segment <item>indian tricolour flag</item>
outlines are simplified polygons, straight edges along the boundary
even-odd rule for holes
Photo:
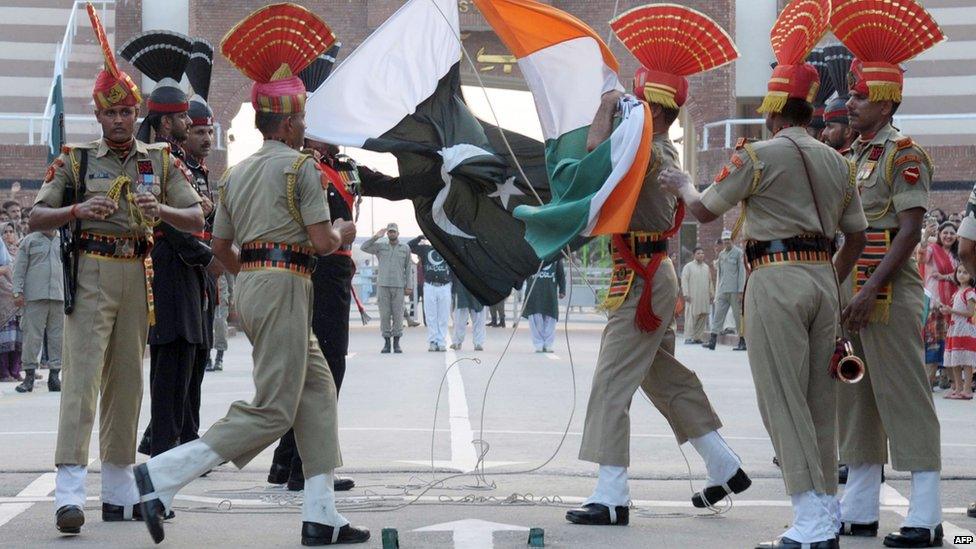
[[[503,42],[516,58],[535,101],[546,143],[546,157],[552,200],[543,206],[518,206],[514,215],[525,222],[527,240],[541,258],[551,257],[577,237],[626,232],[645,176],[650,157],[652,135],[651,118],[647,105],[628,97],[622,101],[620,122],[608,139],[590,153],[586,149],[587,134],[604,92],[623,90],[617,75],[619,64],[606,45],[590,27],[570,14],[532,0],[475,0],[476,5]]]

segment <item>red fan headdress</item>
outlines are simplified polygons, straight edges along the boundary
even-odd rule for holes
[[[820,86],[820,75],[814,66],[803,61],[826,32],[831,12],[831,0],[792,0],[780,14],[770,34],[771,44],[777,63],[769,82],[767,94],[757,112],[762,113],[781,113],[789,99],[800,99],[812,103],[816,96]]]
[[[945,35],[929,13],[915,0],[837,0],[830,21],[834,34],[855,56],[847,81],[852,92],[867,95],[871,101],[902,101],[903,73],[900,64],[911,59],[946,39]]]
[[[224,37],[221,43],[221,53],[246,76],[255,81],[251,96],[252,104],[256,111],[287,114],[304,111],[306,91],[301,79],[297,75],[335,42],[335,37],[330,28],[317,16],[305,8],[291,3],[281,3],[267,6],[256,11],[232,28]]]
[[[98,75],[92,92],[95,105],[100,109],[105,109],[117,106],[138,106],[142,100],[139,89],[129,75],[119,69],[101,21],[93,5],[89,1],[87,8],[92,27],[99,43],[104,57],[104,68]]]
[[[686,77],[725,65],[738,57],[738,52],[731,38],[719,25],[707,16],[695,10],[675,4],[654,4],[631,9],[609,22],[616,35],[641,63],[635,75],[634,93],[648,101],[672,108],[678,108],[686,102],[688,90],[688,82]]]

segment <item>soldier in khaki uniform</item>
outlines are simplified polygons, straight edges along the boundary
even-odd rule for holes
[[[742,202],[747,257],[752,270],[745,292],[745,337],[761,415],[772,440],[794,508],[794,525],[775,541],[758,545],[762,548],[837,549],[837,465],[836,404],[837,384],[828,373],[838,331],[840,288],[831,262],[834,233],[839,229],[847,236],[833,263],[841,277],[849,273],[863,247],[866,222],[854,183],[852,165],[835,151],[811,137],[806,130],[813,113],[812,100],[819,78],[816,68],[802,61],[825,30],[830,11],[795,3],[785,9],[771,34],[778,64],[769,83],[769,92],[759,112],[767,112],[766,125],[775,137],[753,145],[741,141],[731,159],[704,194],[699,196],[687,175],[672,170],[661,176],[663,184],[683,199],[692,213],[702,222],[710,222]],[[806,42],[795,33],[806,32],[790,23],[798,11],[806,11],[803,18],[813,22]]]
[[[927,153],[891,125],[901,99],[903,80],[900,63],[941,41],[941,32],[922,7],[909,0],[903,5],[885,6],[881,13],[871,6],[855,5],[843,10],[843,23],[834,33],[856,55],[849,74],[850,98],[847,103],[850,126],[860,134],[848,156],[857,164],[857,181],[868,222],[868,245],[853,277],[854,296],[844,314],[852,333],[856,352],[866,363],[865,377],[859,384],[842,387],[839,394],[840,460],[850,468],[842,506],[842,535],[877,536],[882,470],[890,455],[893,469],[912,472],[910,508],[900,530],[885,537],[884,544],[891,547],[930,547],[942,545],[941,509],[939,479],[941,466],[940,427],[924,368],[924,349],[922,337],[923,285],[913,253],[920,239],[933,169]],[[931,27],[920,25],[907,32],[876,34],[870,29],[888,26],[890,20],[907,8],[915,12],[924,24],[928,18]],[[911,55],[890,57],[889,36],[897,36]]]
[[[85,479],[89,445],[99,394],[100,398],[100,458],[102,462],[102,520],[130,520],[139,494],[134,490],[132,467],[135,458],[137,426],[142,394],[142,366],[148,326],[153,314],[151,289],[152,265],[148,257],[153,226],[162,221],[191,232],[203,227],[200,200],[170,154],[167,144],[148,145],[132,138],[140,100],[138,89],[127,75],[118,70],[90,3],[89,11],[106,55],[106,68],[98,76],[93,95],[104,138],[88,144],[66,147],[49,169],[30,216],[32,230],[50,230],[66,224],[74,228],[79,258],[63,267],[77,272],[74,312],[65,319],[64,328],[61,405],[55,462],[58,468],[55,495],[58,529],[64,533],[78,533],[84,521]],[[72,203],[65,202],[65,188],[80,190],[86,191]]]
[[[234,65],[257,80],[252,89],[252,103],[256,111],[255,124],[266,138],[260,150],[226,172],[218,187],[219,204],[214,225],[214,254],[231,272],[238,273],[235,301],[244,331],[251,343],[256,392],[252,402],[237,401],[201,438],[162,453],[135,469],[144,520],[155,543],[165,538],[162,521],[178,491],[201,474],[227,460],[241,468],[292,427],[303,462],[305,480],[303,510],[302,543],[308,545],[363,542],[369,539],[369,531],[352,527],[335,507],[333,470],[340,465],[335,383],[311,329],[313,287],[310,275],[317,255],[328,255],[355,239],[355,224],[339,219],[332,225],[320,173],[311,156],[298,152],[304,141],[306,92],[301,79],[296,75],[334,42],[333,35],[321,20],[306,9],[293,4],[278,4],[255,12],[225,36],[220,51]],[[261,36],[300,32],[307,40],[290,51],[266,49],[271,38],[255,38],[249,34],[255,27],[268,31]],[[291,64],[267,54],[268,50],[289,56]]]
[[[678,293],[677,275],[667,253],[667,240],[680,226],[683,214],[676,211],[676,200],[661,190],[657,175],[664,169],[678,166],[678,153],[667,134],[687,96],[688,84],[685,76],[703,70],[698,66],[682,72],[674,64],[679,56],[655,55],[651,66],[638,68],[634,92],[649,102],[655,131],[652,144],[652,160],[629,226],[631,232],[613,237],[615,270],[606,307],[610,310],[602,340],[588,404],[579,458],[600,464],[596,488],[581,508],[568,511],[566,519],[577,524],[602,525],[629,523],[627,467],[630,463],[630,431],[629,408],[639,386],[670,424],[680,445],[690,441],[705,461],[708,476],[703,493],[693,494],[692,503],[699,508],[719,501],[728,494],[744,491],[752,482],[740,468],[741,462],[718,433],[721,423],[704,392],[697,375],[674,358],[675,342],[673,314]],[[626,14],[642,21],[638,24],[614,28],[625,45],[640,41],[640,32],[665,24],[672,15],[642,8]],[[591,149],[607,138],[621,93],[606,93],[587,138]],[[716,67],[737,57],[730,40],[723,61],[716,61]],[[697,13],[698,20],[705,19],[714,35],[724,37],[724,30]],[[675,7],[678,17],[694,17],[697,12]],[[645,61],[637,45],[636,57]]]

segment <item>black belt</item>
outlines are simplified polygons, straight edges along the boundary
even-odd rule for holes
[[[426,284],[429,284],[433,286],[444,286],[449,284],[452,282],[439,282],[425,281]]]
[[[638,257],[645,257],[660,253],[666,253],[668,250],[668,240],[647,240],[635,238],[625,238],[630,247],[633,254]],[[613,245],[611,241],[609,245],[611,254],[613,253]]]
[[[98,256],[122,259],[133,259],[139,257],[143,257],[148,254],[150,248],[147,239],[103,236],[94,236],[83,234],[79,238],[79,249],[83,252]]]
[[[265,247],[261,248],[242,249],[240,253],[240,261],[243,268],[255,269],[266,268],[283,268],[302,273],[310,273],[314,271],[317,259],[313,254],[291,249]]]

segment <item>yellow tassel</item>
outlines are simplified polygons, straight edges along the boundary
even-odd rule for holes
[[[290,66],[286,63],[282,63],[282,65],[272,74],[271,81],[281,80],[293,76],[293,72]]]
[[[780,113],[784,109],[790,94],[783,92],[769,92],[765,97],[761,105],[756,111],[761,114],[770,113]]]
[[[649,84],[644,87],[644,98],[650,103],[655,103],[668,108],[678,109],[679,107],[676,102],[674,95],[665,91],[652,86]]]
[[[887,101],[902,102],[902,90],[897,84],[891,83],[869,83],[869,100],[873,102],[880,101]]]

